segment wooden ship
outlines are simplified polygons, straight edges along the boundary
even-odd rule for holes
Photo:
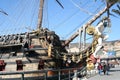
[[[88,26],[89,25],[90,25],[105,12],[115,3],[113,2],[111,3],[106,7],[98,13],[90,20],[77,31],[69,38],[66,40],[60,40],[59,36],[53,31],[50,31],[50,30],[46,28],[44,29],[42,26],[42,22],[43,10],[44,0],[40,0],[40,6],[39,11],[40,9],[38,16],[39,16],[38,21],[37,30],[32,31],[19,34],[15,34],[9,35],[0,36],[0,79],[9,80],[53,80],[53,76],[57,76],[57,78],[54,78],[54,80],[63,80],[61,79],[67,78],[73,75],[74,70],[79,70],[81,74],[87,69],[85,69],[86,65],[86,59],[95,51],[95,47],[97,44],[95,38],[94,40],[95,35],[93,35],[93,40],[90,46],[82,50],[80,50],[80,52],[76,54],[72,54],[67,52],[66,48],[70,43],[73,40],[78,36],[83,36],[84,42],[83,41],[85,47],[86,41],[85,43],[86,36],[86,30]],[[68,59],[72,62],[71,63],[67,63]],[[61,78],[61,74],[64,77],[64,78]],[[65,75],[68,74],[71,73],[70,75]],[[57,1],[59,0],[55,0]]]

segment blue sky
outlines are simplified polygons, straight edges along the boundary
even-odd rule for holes
[[[45,6],[43,23],[43,27],[49,28],[49,29],[54,31],[59,35],[61,39],[67,39],[75,32],[84,24],[92,18],[93,16],[94,15],[102,9],[104,8],[105,4],[102,3],[98,0],[98,2],[94,2],[94,0],[59,0],[64,7],[64,9],[61,8],[55,0],[46,0],[45,3],[46,6]],[[0,10],[4,10],[7,14],[8,12],[8,16],[4,15],[5,14],[0,13],[0,33],[1,35],[8,34],[12,34],[24,32],[29,31],[26,27],[28,27],[31,29],[36,29],[37,27],[37,20],[38,14],[39,0],[1,0],[0,5]],[[120,19],[110,16],[112,23],[111,29],[111,33],[108,35],[110,36],[108,40],[109,41],[116,40],[120,39],[120,34],[119,36],[120,31],[119,27]],[[103,16],[107,16],[106,15],[105,13],[104,15],[95,21],[92,25],[96,26],[96,24]],[[77,39],[74,41],[76,42],[79,40]],[[113,8],[116,8],[114,5]],[[90,15],[91,14],[93,15]]]

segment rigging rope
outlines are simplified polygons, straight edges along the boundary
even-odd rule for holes
[[[23,2],[24,1],[19,0],[19,2],[18,0],[16,4],[13,8],[13,5],[11,9],[10,7],[11,14],[5,19],[8,19],[0,22],[1,24],[0,25],[3,26],[4,26],[1,31],[1,33],[4,32],[5,35],[5,33],[8,34],[16,33],[20,31],[19,29],[21,29],[18,27],[24,26],[25,28],[26,25],[31,26],[29,25],[35,25],[37,21],[37,17],[35,15],[36,12],[38,12],[37,9],[39,7],[35,5],[37,4],[38,5],[38,2],[36,2],[40,0],[35,1],[35,0],[30,1],[28,0],[27,0]],[[29,18],[28,16],[28,12],[30,16]],[[25,33],[27,30],[24,29]],[[6,31],[7,29],[7,32],[5,32],[3,31]],[[34,26],[32,27],[35,28]],[[12,31],[11,29],[12,27]],[[29,22],[31,23],[28,23]]]
[[[78,14],[79,10],[77,10],[72,14],[70,16],[65,19],[64,20],[56,25],[54,25],[55,27],[52,28],[52,29],[55,29],[66,23],[67,21],[70,20],[71,18]],[[87,1],[87,3],[83,4],[86,5],[89,2]],[[58,26],[56,27],[56,26]]]
[[[89,15],[94,15],[92,13],[82,8],[78,5],[72,0],[70,0],[73,4],[75,6],[81,10],[82,11],[88,14]]]
[[[84,20],[76,27],[70,32],[67,34],[66,34],[65,38],[66,36],[66,38],[76,30],[83,24],[86,22],[84,21],[86,21],[93,15],[89,16]],[[94,14],[97,13],[98,10],[100,10],[100,8],[104,5],[102,4],[97,8],[96,9],[94,12]]]
[[[36,6],[36,2],[39,3],[39,0],[33,2],[33,6],[34,6],[36,7],[32,7],[31,12],[33,12],[31,16],[33,16],[31,18],[30,25],[30,29],[33,29],[31,27],[36,13],[38,11],[36,11],[38,6],[40,5],[38,3]]]
[[[18,1],[18,3],[15,5],[16,7],[14,7],[14,9],[13,9],[13,7],[11,8],[11,10],[15,10],[15,11],[13,11],[13,14],[12,14],[13,15],[11,19],[11,15],[10,15],[7,17],[7,21],[5,21],[3,25],[5,27],[3,31],[6,31],[7,30],[7,32],[4,32],[3,34],[10,34],[10,28],[14,28],[15,25],[17,27],[15,24],[16,24],[16,23],[18,19],[17,20],[14,20],[14,18],[13,17],[15,17],[17,14],[15,14],[15,11],[17,11],[17,9],[15,9],[15,8],[18,8],[19,6],[18,4],[20,1]],[[11,32],[13,33],[15,33],[15,30],[12,30]],[[13,24],[10,23],[10,22],[13,22]],[[8,22],[8,19],[10,22]],[[9,33],[8,33],[9,32]]]
[[[55,27],[53,27],[52,29],[55,29],[66,23],[68,21],[68,19],[70,20],[72,17],[74,17],[75,15],[78,14],[79,10],[77,10],[72,14],[70,16],[65,19],[63,21],[56,25],[55,25]],[[56,27],[57,26],[57,27]]]
[[[75,16],[75,14],[77,14],[78,11],[77,11],[67,18],[63,20],[62,22],[60,22],[59,24],[55,25],[55,27],[53,27],[52,29],[55,29],[62,25],[65,24],[67,21],[70,20],[73,16]],[[68,33],[67,37],[72,32]],[[88,20],[86,19],[84,20],[85,23],[85,20]],[[86,5],[87,3],[83,5]],[[74,31],[75,29],[73,30]],[[94,13],[96,13],[94,12]],[[56,26],[58,26],[56,27]],[[76,29],[78,29],[76,28]]]

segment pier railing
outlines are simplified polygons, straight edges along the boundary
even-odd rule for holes
[[[26,71],[20,71],[10,72],[2,71],[0,72],[0,76],[11,75],[21,75],[21,77],[17,78],[13,77],[15,78],[11,78],[10,76],[6,78],[2,78],[1,76],[1,79],[8,80],[37,80],[35,79],[44,80],[54,80],[52,79],[57,80],[71,80],[76,74],[81,77],[84,77],[82,76],[86,75],[86,67],[81,67],[83,68],[74,68],[60,69],[47,69],[45,70],[46,69],[42,70]],[[33,74],[34,73],[43,74],[43,76],[36,76],[38,77],[35,76],[25,77],[25,74]],[[48,72],[50,71],[55,72],[55,74],[53,75],[49,75]]]

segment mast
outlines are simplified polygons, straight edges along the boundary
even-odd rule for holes
[[[83,29],[89,27],[87,26],[91,24],[104,13],[113,5],[114,5],[114,2],[113,2],[111,3],[98,13],[89,21],[87,23],[81,27],[80,28],[82,29],[80,29],[76,32],[69,38],[66,40],[64,46],[63,44],[64,48],[66,46],[79,35],[79,30],[82,30],[83,32]]]
[[[40,0],[40,5],[39,9],[38,20],[37,28],[39,31],[42,25],[43,13],[44,0]]]

